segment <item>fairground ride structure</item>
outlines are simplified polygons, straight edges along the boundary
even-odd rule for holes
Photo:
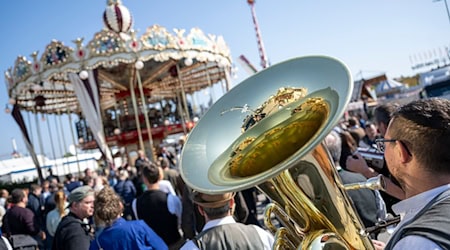
[[[31,60],[23,56],[17,57],[13,67],[6,70],[5,74],[10,104],[14,106],[13,115],[27,139],[26,127],[20,117],[22,112],[46,115],[76,114],[80,119],[76,122],[77,142],[82,149],[99,148],[108,162],[113,162],[110,146],[124,147],[126,151],[142,149],[155,157],[155,146],[170,133],[188,133],[194,124],[193,112],[188,97],[199,91],[220,83],[228,92],[230,84],[230,75],[232,62],[229,49],[222,36],[206,35],[198,28],[192,28],[189,33],[182,29],[175,29],[171,32],[159,25],[150,26],[139,38],[133,27],[133,20],[130,11],[118,0],[108,0],[106,8],[103,14],[104,28],[85,44],[83,38],[74,39],[74,48],[53,39],[46,47],[41,55],[37,52],[32,53]],[[42,179],[39,163],[35,161],[40,179]],[[33,145],[27,145],[31,155],[34,154]]]

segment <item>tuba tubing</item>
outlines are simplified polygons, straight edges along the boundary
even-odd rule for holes
[[[352,206],[327,150],[322,142],[325,137],[339,121],[343,115],[352,93],[353,83],[349,70],[342,62],[334,58],[325,56],[306,56],[292,59],[272,66],[253,75],[236,86],[218,100],[199,121],[188,136],[181,155],[180,166],[180,173],[186,184],[195,190],[206,193],[215,194],[238,191],[255,186],[271,199],[272,204],[267,207],[265,213],[265,224],[274,233],[276,239],[274,249],[370,249],[374,248],[363,227],[361,221]],[[284,103],[284,95],[278,95],[278,91],[287,89],[305,88],[309,94],[288,104]],[[238,176],[231,174],[230,165],[242,167],[266,165],[270,163],[269,167],[261,170],[250,169],[250,175]],[[326,107],[326,112],[319,113],[324,119],[317,119],[315,113],[319,106]],[[277,227],[270,222],[274,215],[280,222],[282,227]],[[256,113],[266,109],[268,105],[273,113]],[[310,137],[304,138],[302,131],[312,131]],[[252,123],[242,124],[250,118],[254,117]],[[274,100],[278,103],[267,103]],[[296,145],[293,149],[289,145]]]

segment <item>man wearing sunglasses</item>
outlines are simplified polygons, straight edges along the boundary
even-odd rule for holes
[[[397,214],[402,215],[402,219],[384,249],[450,249],[450,155],[448,150],[450,146],[450,100],[435,98],[423,100],[414,101],[402,107],[394,113],[384,138],[377,141],[380,150],[384,152],[388,167],[391,173],[398,181],[405,194],[405,199],[392,207]]]

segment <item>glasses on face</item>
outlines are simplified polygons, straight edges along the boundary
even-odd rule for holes
[[[402,145],[406,150],[408,154],[408,155],[412,156],[411,152],[410,151],[406,145],[405,143],[400,140],[394,139],[376,139],[375,142],[377,146],[377,149],[380,153],[384,153],[385,151],[385,143],[388,142],[395,142],[397,141],[401,143]]]

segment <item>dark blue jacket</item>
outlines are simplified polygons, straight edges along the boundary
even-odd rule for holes
[[[119,196],[124,200],[125,204],[131,204],[131,203],[136,197],[136,190],[134,185],[133,182],[127,179],[128,180],[119,180],[117,184],[114,187],[114,189]]]

